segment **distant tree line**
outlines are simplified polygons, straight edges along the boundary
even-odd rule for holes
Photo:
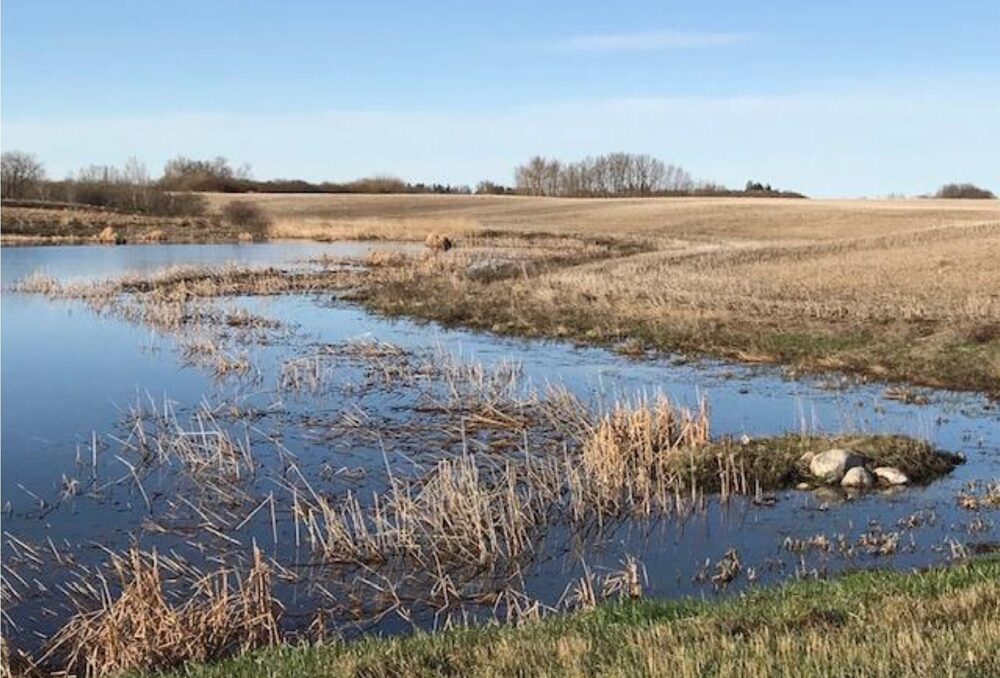
[[[48,180],[43,164],[32,154],[19,151],[3,152],[0,173],[0,192],[4,200],[28,200],[85,204],[104,208],[165,215],[196,215],[204,213],[206,202],[198,193],[207,192],[241,193],[252,192],[287,193],[411,193],[472,194],[468,186],[437,183],[410,183],[396,177],[380,175],[344,182],[314,182],[280,179],[261,181],[253,179],[250,165],[235,167],[222,157],[200,160],[180,156],[166,162],[161,178],[152,179],[144,165],[132,157],[121,167],[106,165],[93,165],[83,168],[61,180]]]
[[[170,190],[237,193],[254,192],[279,193],[364,193],[368,194],[415,193],[470,194],[472,189],[464,185],[409,183],[397,177],[386,175],[377,175],[344,182],[310,182],[299,179],[254,180],[249,165],[233,168],[225,158],[219,157],[206,161],[193,160],[185,157],[179,157],[167,162],[161,183]]]
[[[161,215],[198,215],[204,213],[207,202],[198,193],[211,192],[410,194],[471,194],[469,186],[438,183],[411,183],[397,177],[378,175],[345,182],[312,182],[296,179],[255,180],[249,165],[235,166],[223,157],[201,160],[180,156],[166,162],[161,177],[153,179],[144,165],[131,158],[123,166],[93,165],[83,168],[61,180],[48,180],[43,164],[33,155],[19,151],[9,151],[2,153],[2,197],[6,200],[33,200],[91,205],[103,208]],[[645,154],[611,153],[568,162],[536,156],[515,169],[514,186],[487,181],[478,182],[475,194],[581,197],[626,197],[688,195],[748,195],[802,197],[796,193],[772,189],[770,184],[750,180],[743,191],[731,190],[714,183],[694,180],[687,170]]]
[[[683,167],[665,162],[649,155],[617,152],[587,158],[569,163],[536,155],[514,170],[515,186],[510,192],[524,195],[572,197],[634,197],[695,195],[708,196],[757,195],[787,197],[804,197],[799,193],[775,190],[768,184],[752,181],[748,181],[744,191],[732,190],[716,183],[696,180]]]
[[[203,197],[189,192],[172,190],[161,180],[151,179],[144,165],[132,157],[121,167],[106,165],[93,165],[83,168],[61,180],[47,180],[44,165],[32,155],[19,151],[3,152],[0,162],[0,186],[4,200],[41,201],[48,203],[84,204],[100,208],[165,216],[196,216],[204,213],[207,203]]]
[[[932,197],[947,199],[996,199],[996,195],[993,192],[970,183],[951,183],[943,185]]]
[[[605,197],[653,195],[668,192],[684,192],[694,190],[698,185],[685,169],[644,154],[610,153],[573,162],[567,162],[535,156],[515,169],[515,189],[520,194],[542,196],[587,197],[594,196]]]

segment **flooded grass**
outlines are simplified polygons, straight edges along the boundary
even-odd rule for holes
[[[513,627],[462,628],[411,637],[266,650],[217,664],[190,666],[175,674],[194,677],[271,675],[276,676],[425,676],[460,675],[523,676],[525,666],[549,676],[636,675],[653,676],[697,676],[716,675],[817,677],[845,674],[870,678],[927,676],[927,669],[953,676],[986,676],[1000,671],[995,639],[1000,635],[1000,566],[995,559],[976,561],[953,568],[906,574],[857,572],[831,582],[798,583],[721,603],[697,601],[664,602],[643,600],[609,603],[581,613]]]
[[[643,565],[656,531],[753,512],[802,506],[826,516],[831,502],[817,506],[802,485],[837,494],[843,502],[874,506],[886,485],[864,491],[833,490],[811,472],[806,456],[835,448],[851,450],[870,469],[892,466],[913,485],[894,489],[897,498],[951,472],[961,459],[913,436],[862,433],[738,435],[730,428],[713,431],[713,399],[706,396],[686,405],[657,391],[591,394],[548,377],[538,386],[515,359],[480,362],[443,348],[415,349],[369,335],[331,342],[302,333],[291,318],[269,316],[243,298],[348,289],[429,271],[463,284],[475,257],[371,257],[365,266],[340,261],[290,268],[173,269],[156,274],[74,284],[37,274],[13,286],[20,293],[81,302],[103,319],[151,329],[171,340],[178,361],[216,380],[225,396],[182,404],[147,395],[122,411],[115,430],[88,433],[72,464],[54,475],[51,491],[20,485],[31,501],[9,509],[18,526],[6,531],[2,583],[5,654],[15,662],[37,661],[41,669],[99,675],[126,669],[158,669],[227,656],[268,645],[495,621],[521,624],[540,620],[555,611],[596,610],[607,600],[634,600],[673,576]],[[829,557],[844,560],[831,569],[916,553],[912,533],[935,521],[914,518],[902,526],[861,523],[840,535],[818,531],[790,539],[771,531],[773,544],[758,551],[719,542],[701,569],[693,562],[679,579],[721,591],[792,577],[826,576]],[[22,519],[60,525],[76,514],[118,525],[117,532],[81,543],[54,540]],[[523,279],[565,257],[605,256],[604,245],[578,244],[561,251],[523,259],[512,279]],[[992,506],[993,486],[986,484],[959,496],[958,506],[980,514]],[[932,545],[942,557],[967,558],[973,548],[955,540]],[[723,539],[737,539],[744,528],[735,524]],[[790,564],[769,554],[782,551],[799,561]],[[990,531],[986,523],[969,527],[969,535]]]
[[[116,578],[117,598],[110,591],[111,584],[102,578],[99,592],[99,607],[79,612],[49,642],[41,663],[56,657],[67,672],[87,676],[102,676],[143,669],[162,669],[192,661],[204,661],[279,643],[278,620],[280,605],[273,595],[270,568],[259,550],[254,547],[252,567],[244,574],[224,569],[206,574],[193,583],[191,592],[185,600],[173,603],[166,598],[159,555],[133,549],[124,557],[115,559],[112,566]]]
[[[94,477],[73,492],[98,498],[114,484],[136,491],[146,508],[145,532],[177,535],[223,569],[206,575],[203,566],[172,565],[174,576],[169,588],[160,576],[160,560],[155,553],[115,553],[96,571],[104,589],[85,586],[89,605],[79,603],[79,583],[63,605],[77,610],[44,644],[38,665],[96,675],[132,668],[164,668],[186,661],[207,659],[288,639],[325,636],[346,621],[369,625],[392,615],[410,623],[433,610],[448,617],[471,610],[508,619],[534,619],[548,609],[586,609],[605,599],[640,596],[642,564],[630,555],[619,572],[596,576],[590,571],[567,585],[560,602],[532,601],[515,582],[534,561],[553,555],[545,543],[551,530],[563,530],[575,538],[636,516],[685,515],[700,511],[709,493],[727,498],[789,485],[796,477],[801,451],[848,443],[880,462],[898,463],[920,480],[951,469],[951,459],[937,454],[929,445],[900,437],[833,439],[816,436],[711,442],[707,402],[691,411],[662,398],[617,403],[605,410],[593,409],[562,388],[541,395],[519,385],[516,366],[502,364],[491,369],[436,355],[432,365],[414,369],[419,381],[386,380],[385,389],[415,383],[439,394],[438,399],[419,398],[408,435],[420,437],[420,418],[429,413],[432,427],[453,417],[486,435],[517,431],[523,445],[500,453],[434,452],[405,475],[384,460],[383,490],[331,493],[329,479],[273,445],[264,457],[248,437],[240,438],[205,404],[183,424],[170,404],[134,407],[125,417],[124,436],[110,438],[121,449],[113,458],[128,471],[107,482]],[[323,622],[279,624],[280,597],[266,584],[270,572],[254,542],[249,573],[230,587],[232,562],[247,546],[240,530],[258,516],[269,523],[274,545],[293,532],[295,553],[303,546],[313,553],[308,569],[275,563],[292,582],[314,588]],[[416,357],[388,343],[366,340],[326,351],[338,360],[370,362],[381,375],[390,361],[413,365]],[[708,579],[725,587],[744,571],[735,551],[730,551]],[[870,553],[883,554],[896,543],[879,541],[876,534],[861,544]],[[31,565],[42,566],[41,549],[19,542]],[[70,562],[63,566],[77,583],[81,571]],[[171,479],[167,486],[154,480],[166,471]],[[125,641],[140,632],[144,643]]]

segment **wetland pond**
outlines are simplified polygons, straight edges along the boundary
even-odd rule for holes
[[[106,584],[108,559],[133,547],[162,555],[165,578],[179,597],[198,575],[219,567],[244,568],[256,546],[271,565],[284,633],[389,633],[471,619],[508,618],[586,598],[581,581],[608,592],[630,566],[647,597],[718,596],[797,577],[822,577],[858,567],[915,568],[990,549],[1000,539],[999,512],[969,510],[956,500],[970,485],[1000,478],[1000,413],[982,396],[921,389],[909,402],[888,397],[885,384],[854,384],[834,378],[786,379],[781,370],[667,356],[631,359],[607,350],[557,342],[513,339],[376,316],[334,292],[218,297],[204,301],[196,321],[170,330],[146,315],[113,312],[80,299],[21,293],[10,287],[39,271],[62,282],[144,274],[174,265],[307,267],[319,257],[360,257],[378,244],[253,244],[3,248],[2,253],[2,397],[3,634],[14,646],[37,653],[73,613],[93,605]],[[697,493],[672,497],[670,509],[585,516],[574,507],[554,508],[573,488],[556,479],[571,456],[554,402],[569,399],[600,412],[617,402],[651,401],[661,395],[694,412],[706,402],[712,437],[755,438],[793,432],[906,434],[963,455],[967,461],[933,483],[847,496],[837,490],[731,494]]]

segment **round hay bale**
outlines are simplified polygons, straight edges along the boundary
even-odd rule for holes
[[[425,246],[432,250],[447,251],[453,247],[453,243],[449,237],[436,233],[430,233],[425,240]]]

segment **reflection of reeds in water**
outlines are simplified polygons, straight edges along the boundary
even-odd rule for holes
[[[293,460],[275,436],[256,430],[252,451],[247,425],[241,438],[206,405],[180,420],[169,403],[132,410],[117,458],[130,471],[118,482],[136,485],[149,509],[143,527],[152,532],[177,534],[212,561],[224,562],[247,547],[238,539],[269,518],[274,543],[294,530],[295,562],[299,563],[300,545],[313,552],[308,566],[288,577],[315,587],[320,605],[313,631],[318,638],[334,623],[373,623],[392,613],[412,622],[415,607],[446,615],[464,605],[493,606],[498,618],[534,619],[549,609],[524,594],[522,574],[539,556],[554,524],[576,536],[631,517],[692,510],[712,490],[724,497],[778,486],[804,450],[793,440],[776,453],[770,441],[748,444],[710,443],[707,404],[689,410],[662,397],[619,402],[605,411],[589,405],[565,389],[538,393],[524,384],[518,364],[473,365],[441,352],[427,357],[384,342],[363,340],[315,347],[314,353],[285,362],[276,391],[317,392],[340,365],[361,366],[366,381],[387,391],[415,387],[396,435],[419,453],[408,476],[389,463],[393,440],[377,410],[338,411],[342,437],[348,423],[384,446],[386,475],[364,468],[380,489],[349,490],[309,464],[309,455]],[[139,555],[112,559],[119,584],[97,588],[99,605],[84,609],[53,639],[48,656],[53,662],[94,673],[120,668],[169,665],[185,658],[206,658],[274,642],[278,636],[274,598],[258,551],[249,577],[240,580],[231,569],[209,575],[186,570],[181,591],[162,577],[163,556]],[[627,557],[620,571],[599,576],[589,572],[564,595],[563,608],[589,607],[604,599],[641,596],[645,575],[637,560]],[[192,359],[217,360],[228,353],[215,334],[193,334],[183,346]],[[252,314],[205,309],[204,316],[232,330],[260,324]],[[143,484],[157,468],[168,470],[167,495],[146,493]],[[62,488],[67,497],[86,495],[93,487],[67,478]],[[140,631],[147,640],[123,648],[123,638]],[[185,301],[177,306],[189,323],[196,306]],[[23,586],[5,586],[4,601],[14,600]],[[280,560],[267,566],[284,577]],[[92,445],[96,484],[98,444]],[[255,447],[264,439],[266,455]],[[15,576],[4,569],[4,582]]]

